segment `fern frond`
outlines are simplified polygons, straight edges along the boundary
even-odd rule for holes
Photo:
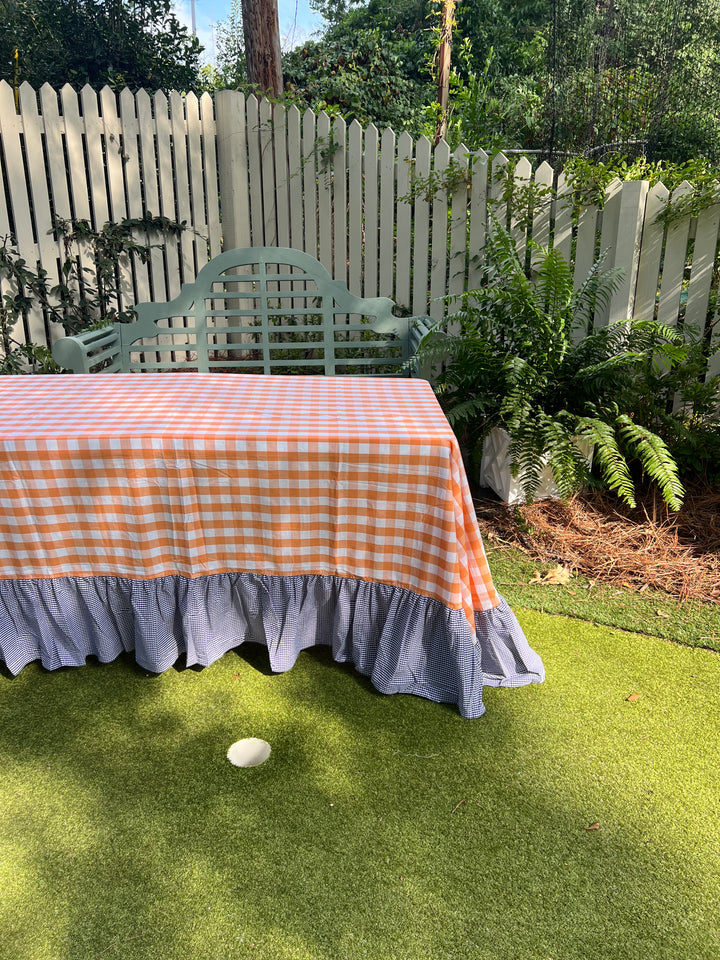
[[[543,309],[551,318],[560,319],[567,313],[567,308],[573,297],[573,276],[570,266],[562,254],[554,248],[548,251],[543,248],[538,248],[540,252],[535,268],[536,272],[534,283]]]
[[[636,507],[634,488],[627,462],[618,446],[613,426],[600,419],[585,417],[578,424],[578,435],[584,437],[594,445],[594,458],[600,469],[601,474],[610,489],[615,491],[619,498],[630,507]]]
[[[577,325],[586,324],[591,320],[597,310],[606,308],[610,299],[620,286],[625,272],[620,268],[605,269],[606,252],[603,252],[593,264],[574,296],[573,301],[573,312]]]
[[[656,482],[666,503],[675,511],[681,508],[685,491],[679,479],[677,466],[664,441],[656,434],[631,420],[627,415],[621,415],[617,418],[621,435],[640,461],[646,474]]]

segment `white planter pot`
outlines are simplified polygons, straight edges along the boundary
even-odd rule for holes
[[[517,478],[512,476],[511,469],[510,448],[511,436],[503,428],[494,428],[484,440],[481,461],[479,482],[481,486],[489,487],[507,504],[524,503],[526,498],[523,487],[524,473],[520,472]],[[560,495],[550,466],[546,465],[540,476],[540,483],[533,499],[558,499]],[[588,440],[576,439],[575,443],[590,467],[594,449],[593,445]]]

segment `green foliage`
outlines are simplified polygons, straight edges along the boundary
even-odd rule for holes
[[[451,423],[460,429],[467,443],[476,447],[493,426],[505,427],[512,439],[511,455],[514,474],[522,474],[526,496],[533,497],[547,456],[563,497],[589,480],[587,467],[574,439],[584,437],[596,445],[595,461],[602,480],[627,504],[634,505],[634,472],[640,470],[657,484],[670,508],[679,509],[683,493],[676,464],[663,438],[651,428],[652,412],[640,400],[688,359],[688,350],[677,332],[652,322],[623,321],[588,332],[594,315],[605,306],[621,279],[620,271],[603,269],[602,258],[595,263],[578,290],[574,289],[572,270],[559,252],[532,245],[533,272],[526,271],[508,231],[494,220],[484,252],[480,286],[460,297],[461,310],[435,326],[420,347],[423,362],[446,362],[438,378],[438,391]]]
[[[32,305],[37,303],[44,309],[49,309],[47,272],[40,268],[34,272],[10,245],[10,238],[5,236],[0,247],[0,277],[3,287],[3,295],[0,304],[0,375],[28,373],[56,373],[61,369],[55,364],[47,347],[18,339],[14,330],[23,320]]]
[[[245,50],[241,5],[240,0],[231,0],[230,11],[227,17],[217,23],[215,29],[215,40],[216,56],[214,65],[205,65],[200,70],[200,87],[209,92],[217,90],[237,88],[246,84],[247,80]]]
[[[65,252],[59,283],[50,286],[47,271],[38,264],[34,269],[20,256],[8,237],[3,238],[0,248],[0,272],[4,293],[0,310],[0,374],[37,373],[60,372],[47,347],[20,339],[16,334],[17,325],[23,324],[33,306],[41,310],[47,322],[61,324],[68,335],[117,322],[130,322],[136,318],[133,307],[120,310],[118,304],[119,264],[133,256],[143,263],[148,262],[153,246],[149,240],[150,234],[176,235],[186,228],[184,224],[147,213],[141,218],[126,219],[118,223],[107,222],[100,231],[95,231],[87,221],[56,219],[52,232],[54,238],[63,240]],[[139,232],[145,233],[145,243],[136,239]]]
[[[284,57],[283,68],[287,96],[301,106],[326,111],[332,115],[341,115],[349,122],[356,118],[363,126],[372,123],[390,125],[397,129],[412,126],[422,106],[417,87],[406,75],[402,53],[396,44],[386,44],[379,28],[361,30],[351,35],[332,35],[320,43],[310,42]]]
[[[692,198],[668,204],[668,208],[659,219],[666,221],[688,214],[695,215],[702,209],[717,201],[715,195],[720,169],[701,156],[682,163],[660,160],[651,161],[644,154],[633,158],[618,153],[602,161],[579,157],[567,158],[563,170],[572,187],[576,204],[584,205],[595,204],[602,208],[607,187],[614,178],[622,181],[647,180],[651,188],[661,181],[671,192],[684,181],[691,182],[696,189]]]
[[[0,39],[0,78],[14,83],[13,50],[18,49],[18,82],[27,81],[38,89],[45,81],[58,89],[67,82],[79,88],[88,83],[97,90],[106,84],[117,90],[127,86],[135,91],[140,88],[189,90],[196,85],[201,47],[196,37],[191,36],[174,15],[171,0],[70,0],[14,0],[3,7],[3,30]]]

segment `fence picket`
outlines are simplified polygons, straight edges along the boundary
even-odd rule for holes
[[[617,231],[612,240],[612,254],[610,260],[613,266],[623,269],[623,275],[618,288],[612,296],[609,307],[608,316],[610,322],[627,319],[633,316],[638,265],[641,247],[644,215],[649,185],[648,180],[623,182],[619,192],[619,199]]]
[[[209,256],[214,257],[220,252],[222,243],[219,206],[219,164],[217,159],[216,140],[216,123],[212,98],[209,93],[204,93],[200,99],[200,114],[202,130],[203,160],[205,196],[205,205],[207,213]],[[247,243],[241,243],[240,246],[247,246]],[[245,158],[245,152],[243,152],[243,162]],[[248,229],[244,225],[243,230]]]
[[[13,93],[9,85],[5,84],[0,88],[0,137],[4,154],[14,222],[14,233],[18,248],[30,267],[34,268],[40,259],[41,255],[32,227],[31,212],[31,203],[26,184],[21,139],[22,133],[22,118],[16,113]],[[19,341],[25,339],[37,342],[45,342],[44,320],[41,309],[31,308],[28,314],[26,329],[15,328],[14,335]]]
[[[363,296],[368,297],[375,297],[378,293],[378,225],[379,218],[378,209],[378,131],[374,124],[370,124],[365,131],[364,158],[365,181],[364,212],[364,283]]]
[[[673,326],[677,324],[680,309],[691,218],[688,215],[672,222],[668,227],[666,239],[657,316],[658,322]],[[671,201],[676,202],[683,197],[690,196],[694,192],[691,183],[684,181],[672,192]]]
[[[273,117],[274,109],[269,100],[262,98],[259,105],[259,123],[260,147],[262,162],[262,193],[264,236],[264,245],[275,247],[278,243],[277,221],[278,217],[278,194],[275,176],[275,167],[273,153],[273,131],[274,121]]]
[[[82,121],[87,159],[92,217],[92,223],[95,230],[100,231],[109,218],[109,212],[104,173],[102,131],[98,108],[97,94],[88,84],[81,89]]]
[[[460,179],[451,196],[450,244],[449,253],[449,271],[447,289],[447,294],[451,297],[456,297],[462,294],[466,288],[467,242],[468,188],[467,180],[469,165],[469,151],[462,143],[453,154],[454,163],[464,172],[464,177]]]
[[[348,283],[350,292],[357,296],[362,296],[363,266],[363,196],[362,145],[363,131],[359,123],[355,118],[348,129],[348,183],[349,199],[348,222],[348,253],[349,261],[348,270],[349,274]]]
[[[203,182],[201,125],[198,98],[190,92],[185,99],[188,174],[190,189],[190,212],[187,232],[191,241],[194,263],[193,277],[208,260],[208,227],[205,206],[205,194]],[[178,136],[183,137],[183,132],[179,131]]]
[[[333,121],[332,132],[334,149],[332,178],[333,192],[333,233],[334,241],[333,264],[333,277],[347,283],[348,269],[347,234],[348,230],[346,150],[346,124],[342,117],[338,117]]]
[[[399,137],[397,153],[397,210],[396,214],[397,232],[397,242],[395,254],[396,270],[395,298],[398,305],[406,309],[410,309],[412,209],[408,197],[410,190],[410,164],[413,148],[413,140],[405,130]]]
[[[694,245],[694,252],[691,266],[684,323],[701,331],[705,330],[708,319],[707,313],[718,242],[718,231],[720,224],[720,202],[702,210],[698,214]]]
[[[277,220],[277,245],[281,247],[290,247],[290,218],[287,149],[286,110],[282,104],[276,104],[273,109],[272,122],[275,191]]]
[[[383,131],[381,140],[380,169],[379,240],[379,292],[381,296],[393,297],[393,280],[395,255],[394,244],[395,212],[395,134],[389,127]]]
[[[174,176],[171,147],[171,124],[168,100],[163,91],[157,91],[153,98],[155,119],[160,198],[160,215],[172,219],[176,219]],[[171,237],[167,237],[165,247],[167,269],[166,282],[168,299],[174,299],[179,293],[181,288],[180,259],[177,242]]]
[[[175,194],[175,219],[179,222],[192,223],[187,143],[185,133],[187,125],[184,110],[184,99],[174,90],[169,97]],[[192,234],[185,229],[179,236],[180,279],[183,284],[194,279],[196,272],[195,267]]]
[[[135,98],[129,89],[125,88],[120,94],[120,148],[122,152],[123,172],[123,179],[127,189],[127,213],[130,218],[137,219],[142,217],[144,209],[141,187],[141,171],[138,124]],[[138,259],[135,263],[135,303],[147,302],[152,298],[148,265]],[[143,236],[140,240],[145,241],[147,237]]]
[[[572,258],[572,190],[564,174],[561,172],[558,177],[555,199],[552,205],[554,218],[553,249],[558,250],[570,265]]]
[[[303,170],[304,202],[305,252],[312,256],[317,258],[317,196],[315,151],[316,119],[313,111],[308,108],[303,117]]]
[[[470,201],[469,263],[468,268],[468,286],[470,290],[478,288],[480,281],[486,237],[487,217],[487,184],[489,159],[484,150],[474,152],[472,159]]]
[[[51,286],[55,286],[59,281],[58,260],[63,254],[62,242],[59,243],[51,238],[52,220],[50,201],[44,160],[42,119],[38,113],[35,90],[28,84],[22,83],[19,93],[19,98],[25,144],[29,182],[36,227],[39,258],[48,275],[48,280]],[[52,331],[53,335],[63,335],[64,331],[61,329]]]
[[[513,173],[513,195],[510,225],[510,231],[515,243],[517,253],[521,263],[525,263],[527,248],[527,241],[528,189],[532,179],[532,167],[527,157],[522,157],[518,160]]]
[[[427,181],[430,174],[431,162],[431,145],[428,137],[420,136],[415,147],[415,158],[411,182],[411,188],[414,195],[413,277],[413,297],[412,312],[417,315],[426,315],[428,310],[429,288],[430,220],[430,204],[425,191],[417,185]]]
[[[300,250],[304,250],[302,195],[302,153],[301,115],[297,105],[293,104],[287,112],[287,138],[288,172],[289,211],[290,221],[290,240],[289,245]]]
[[[509,159],[500,151],[492,160],[490,172],[490,181],[488,185],[488,199],[490,203],[490,215],[497,219],[502,226],[508,227],[508,211],[507,202],[502,199],[506,184]]]
[[[318,243],[319,253],[318,258],[332,275],[332,160],[333,146],[330,135],[331,129],[331,123],[328,114],[322,110],[316,121],[316,141],[319,160],[317,173],[318,187]]]
[[[66,83],[60,92],[65,129],[65,141],[69,166],[72,216],[79,220],[91,221],[91,212],[87,179],[86,180],[82,135],[81,121],[76,93],[70,85]]]
[[[109,218],[112,222],[120,222],[127,217],[127,211],[123,173],[123,151],[121,131],[115,94],[109,87],[105,86],[100,92],[101,118],[105,148],[105,159],[107,174]],[[124,309],[136,303],[132,267],[129,256],[119,258],[117,265],[119,308]]]
[[[653,320],[656,307],[665,228],[663,223],[657,220],[658,215],[665,209],[670,193],[663,183],[658,183],[648,193],[645,205],[643,230],[636,285],[633,317],[639,320]]]
[[[595,260],[595,251],[598,216],[598,207],[592,203],[580,207],[578,215],[576,241],[574,269],[574,286],[576,290],[581,286]]]
[[[154,139],[154,123],[151,98],[146,91],[140,90],[136,97],[137,116],[140,135],[140,154],[142,185],[144,192],[144,208],[147,212],[157,216],[161,213],[157,162]],[[162,250],[154,245],[150,255],[151,298],[156,301],[166,301],[170,299]]]
[[[443,299],[447,291],[447,267],[448,253],[447,248],[448,234],[448,202],[447,191],[441,186],[435,193],[432,203],[431,256],[430,295],[430,315],[436,320],[442,319],[446,312]],[[447,142],[442,139],[435,148],[433,169],[442,184],[443,176],[450,163],[450,151]]]
[[[249,194],[251,237],[251,244],[256,247],[265,245],[261,174],[262,166],[262,158],[260,144],[260,129],[259,106],[257,99],[253,94],[247,97],[246,104],[249,183]]]
[[[532,240],[537,244],[546,249],[550,246],[550,237],[552,198],[551,194],[554,178],[554,170],[545,160],[535,172],[534,181],[536,189],[545,195],[536,197],[533,209],[532,232]],[[531,258],[531,263],[535,264],[537,259],[537,252],[533,251]]]

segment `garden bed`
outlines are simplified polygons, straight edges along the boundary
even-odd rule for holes
[[[477,491],[475,506],[483,536],[519,547],[536,560],[560,564],[594,581],[640,590],[655,588],[681,600],[693,599],[720,604],[720,489],[698,485],[688,488],[683,508],[677,514],[669,511],[659,497],[651,491],[638,498],[638,506],[631,510],[606,492],[594,491],[577,495],[568,501],[546,500],[527,505],[509,506],[499,503],[488,490]]]

